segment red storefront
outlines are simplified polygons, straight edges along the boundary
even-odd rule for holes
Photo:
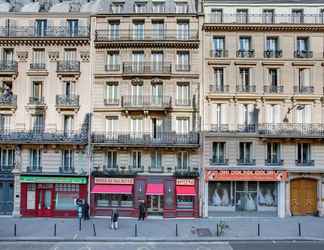
[[[146,205],[148,215],[159,215],[165,217],[199,217],[199,205],[198,178],[178,179],[172,176],[137,176],[129,178],[93,177],[91,183],[91,215],[106,215],[110,216],[113,208],[118,208],[120,215],[130,217],[137,217],[139,205],[142,200]]]
[[[77,208],[75,202],[77,198],[84,200],[87,198],[87,177],[74,177],[52,176],[20,176],[21,188],[21,204],[20,211],[22,216],[52,217],[73,217],[77,216]]]

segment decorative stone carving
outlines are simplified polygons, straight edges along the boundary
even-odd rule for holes
[[[137,77],[138,78],[135,78],[131,80],[131,84],[136,85],[143,85],[143,80]]]
[[[162,84],[163,83],[162,79],[157,78],[153,78],[151,82],[153,84]]]
[[[20,62],[26,62],[28,58],[28,52],[26,51],[18,51],[17,54],[17,60]]]
[[[90,60],[90,52],[88,51],[80,51],[80,57],[82,62],[89,62]]]
[[[56,62],[59,58],[59,52],[57,51],[50,51],[49,53],[48,51],[48,56],[50,61],[52,62]]]

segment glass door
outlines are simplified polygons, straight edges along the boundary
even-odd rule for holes
[[[52,205],[52,189],[47,189],[47,188],[45,189],[38,189],[37,192],[37,206],[38,216],[42,216],[46,217],[47,216],[51,216],[53,208]]]
[[[164,197],[160,195],[148,195],[147,198],[147,210],[149,214],[156,215],[161,215],[163,212],[164,201]]]
[[[236,210],[239,211],[256,211],[257,209],[256,200],[257,202],[257,182],[251,182],[243,181],[245,182],[240,181],[236,183],[236,192],[235,196],[236,200]]]

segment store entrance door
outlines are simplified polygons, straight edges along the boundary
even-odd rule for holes
[[[37,189],[37,215],[41,217],[48,217],[52,215],[53,208],[52,207],[52,189],[44,188],[46,189],[41,188],[39,189]]]
[[[302,179],[298,179],[292,180],[290,185],[291,187],[291,211],[292,215],[304,215],[315,214],[317,210],[317,180],[312,179],[300,178]]]
[[[148,195],[147,198],[147,212],[152,215],[162,215],[163,213],[164,200],[162,195]]]

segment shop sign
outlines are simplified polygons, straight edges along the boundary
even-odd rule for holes
[[[124,184],[133,185],[134,183],[134,179],[132,178],[95,178],[95,184]]]
[[[87,184],[87,178],[85,177],[59,177],[41,176],[21,176],[20,178],[20,182],[23,183],[50,183],[69,184]]]
[[[232,181],[230,180],[237,181],[286,181],[288,178],[288,174],[286,171],[260,170],[210,170],[212,171],[207,171],[205,179],[207,181]]]
[[[194,186],[195,184],[195,180],[193,179],[177,179],[176,181],[176,185],[181,186]]]

